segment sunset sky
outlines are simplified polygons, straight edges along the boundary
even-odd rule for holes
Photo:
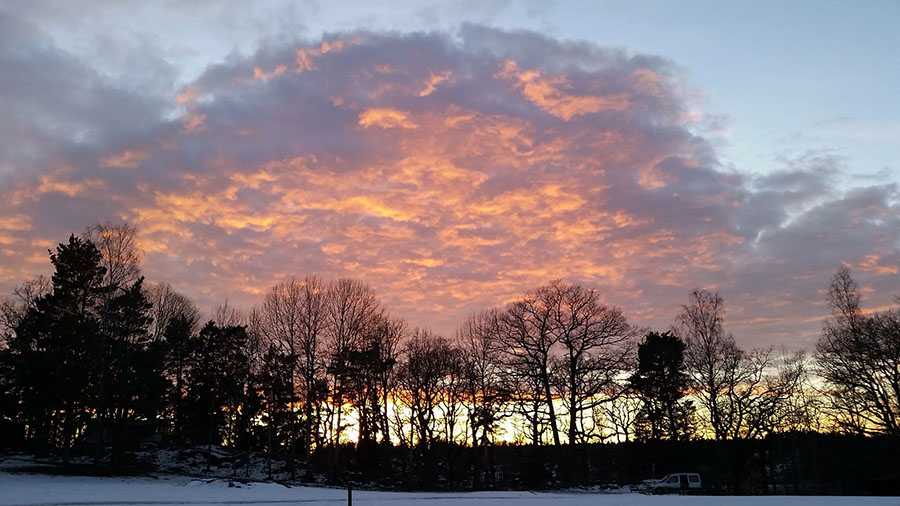
[[[450,336],[465,317],[557,278],[594,287],[638,325],[665,329],[693,287],[718,289],[725,298],[728,325],[741,345],[810,349],[822,328],[829,277],[845,262],[863,286],[867,309],[887,308],[900,288],[900,2],[865,2],[520,2],[464,0],[423,6],[423,2],[245,2],[0,2],[0,294],[34,275],[50,273],[47,249],[95,221],[127,221],[137,226],[146,256],[143,271],[150,282],[169,282],[207,310],[225,298],[246,309],[259,302],[267,287],[290,276],[354,277],[371,284],[393,314]]]

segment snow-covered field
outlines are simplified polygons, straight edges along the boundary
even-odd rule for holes
[[[291,504],[346,504],[346,490],[306,487],[288,487],[270,483],[236,484],[233,488],[224,480],[206,481],[182,477],[147,478],[143,477],[109,478],[0,473],[0,504],[5,505],[202,505],[237,504],[245,506]],[[354,505],[371,506],[413,504],[423,502],[429,506],[494,505],[547,505],[582,506],[705,505],[815,506],[821,505],[900,506],[900,498],[878,497],[727,497],[701,496],[653,496],[628,493],[624,494],[561,492],[547,493],[513,492],[423,493],[353,491]]]

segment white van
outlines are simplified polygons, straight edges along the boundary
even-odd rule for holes
[[[661,494],[675,492],[683,493],[698,492],[703,488],[699,473],[671,473],[658,480],[644,480],[644,484],[647,486],[648,490],[655,494]]]

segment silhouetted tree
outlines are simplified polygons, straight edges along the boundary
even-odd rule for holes
[[[183,314],[171,318],[166,327],[163,337],[164,347],[164,374],[169,383],[166,395],[168,417],[170,421],[170,432],[174,440],[178,443],[184,443],[188,438],[186,431],[186,418],[185,406],[190,367],[194,350],[193,333],[194,322],[187,316]]]
[[[245,328],[241,326],[221,327],[211,320],[201,330],[194,342],[188,371],[187,394],[185,401],[185,413],[192,429],[192,439],[195,443],[235,445],[241,436],[241,415],[238,411],[248,394],[247,388],[251,373],[249,338]]]
[[[327,384],[325,377],[324,336],[327,319],[328,287],[319,277],[309,276],[301,281],[301,328],[299,344],[300,354],[299,370],[303,388],[302,396],[304,403],[304,432],[305,436],[304,447],[308,449],[322,444],[321,431],[321,405],[326,400]]]
[[[329,413],[329,439],[336,449],[346,428],[345,412],[349,385],[352,373],[351,360],[354,354],[360,350],[361,344],[366,333],[371,331],[373,326],[383,316],[383,309],[373,291],[366,285],[358,281],[342,279],[333,283],[329,289],[326,310],[327,343],[326,347],[330,394]],[[332,460],[336,460],[335,453]]]
[[[415,446],[418,461],[422,467],[419,474],[427,484],[433,483],[435,477],[433,448],[438,432],[438,409],[444,394],[443,387],[448,371],[448,357],[453,353],[449,340],[425,330],[417,329],[403,347],[402,360],[399,367],[397,397],[401,409],[407,413],[410,430],[409,444]]]
[[[20,393],[16,388],[16,364],[14,351],[10,349],[10,342],[15,336],[16,330],[24,319],[29,310],[37,310],[36,303],[51,292],[52,286],[50,279],[40,276],[15,287],[12,296],[0,301],[0,425],[9,426],[19,426],[23,420],[20,403]],[[0,445],[18,443],[23,441],[7,440]]]
[[[617,379],[630,367],[629,360],[635,332],[619,309],[602,304],[596,291],[577,285],[568,285],[556,282],[546,288],[558,293],[552,298],[558,302],[553,311],[551,331],[556,337],[561,349],[554,361],[557,390],[568,412],[568,444],[573,445],[586,442],[585,417],[589,418],[595,405],[608,401],[624,392],[624,384]]]
[[[500,422],[508,414],[506,406],[510,396],[502,379],[504,373],[500,346],[500,315],[496,309],[472,315],[460,328],[457,333],[457,345],[462,355],[464,374],[463,380],[466,394],[464,403],[472,447],[480,449],[480,457],[475,459],[474,484],[475,489],[485,480],[491,484],[494,476],[490,450]]]
[[[593,412],[593,426],[598,433],[601,441],[611,440],[615,442],[620,441],[630,442],[636,435],[639,415],[642,404],[638,397],[626,394],[611,398],[608,402],[602,403],[596,406]]]
[[[900,435],[900,309],[866,315],[861,308],[861,298],[857,284],[846,267],[841,267],[832,280],[829,292],[832,317],[826,321],[822,337],[817,346],[817,358],[824,378],[830,386],[830,409],[839,428],[862,434],[885,434]]]
[[[389,399],[396,382],[396,367],[400,351],[401,343],[407,333],[406,322],[386,315],[378,320],[373,337],[374,347],[377,351],[375,383],[375,395],[371,397],[374,412],[378,413],[377,417],[379,421],[382,443],[391,444],[389,412]]]
[[[227,298],[225,300],[214,307],[212,313],[212,321],[218,326],[223,328],[230,327],[246,326],[246,319],[242,311],[229,302]]]
[[[781,420],[802,383],[803,370],[792,366],[790,361],[775,360],[771,349],[757,349],[747,352],[737,347],[731,334],[726,334],[723,325],[724,308],[722,299],[716,291],[696,290],[691,293],[691,303],[683,307],[678,317],[676,332],[686,343],[685,364],[698,398],[707,415],[709,425],[716,439],[758,438],[779,429]]]
[[[643,434],[650,439],[681,439],[692,435],[691,419],[693,410],[691,401],[681,402],[689,385],[689,378],[685,371],[684,360],[685,343],[671,332],[664,333],[650,332],[638,347],[638,366],[636,372],[630,378],[631,387],[642,401],[639,426]]]
[[[371,320],[353,349],[349,350],[346,366],[349,370],[346,386],[347,401],[353,405],[357,413],[358,444],[371,447],[381,436],[381,441],[389,441],[389,428],[386,424],[386,408],[385,401],[387,389],[391,387],[392,372],[397,361],[398,348],[403,329],[403,322],[393,321],[381,314]]]
[[[123,289],[137,281],[140,276],[140,265],[143,258],[143,254],[137,244],[137,229],[132,225],[125,223],[104,222],[92,225],[87,228],[84,235],[84,239],[93,243],[101,254],[100,264],[105,270],[103,284],[110,287]]]
[[[5,347],[10,335],[14,333],[15,329],[25,316],[28,310],[35,307],[37,301],[52,291],[52,284],[50,279],[42,275],[14,287],[12,297],[4,298],[0,303],[0,347]]]
[[[22,408],[22,415],[31,432],[32,438],[39,446],[60,446],[67,458],[77,436],[82,433],[90,417],[92,394],[91,381],[97,370],[96,360],[100,339],[98,302],[105,292],[102,283],[106,269],[100,265],[101,255],[93,244],[73,235],[66,244],[59,244],[55,253],[51,252],[50,258],[55,270],[52,276],[52,292],[37,299],[18,323],[9,344],[15,371],[14,376]]]
[[[553,285],[542,287],[527,294],[524,298],[509,305],[502,314],[500,340],[502,344],[506,366],[517,381],[515,390],[520,394],[527,392],[525,397],[533,397],[531,401],[521,402],[520,406],[532,405],[533,412],[527,416],[533,421],[532,425],[536,428],[540,419],[546,420],[551,430],[554,444],[558,446],[561,442],[552,387],[551,367],[553,350],[560,336],[553,332],[555,311],[560,303],[560,293]],[[540,410],[546,410],[546,416],[541,415]],[[527,389],[521,389],[525,385],[529,385]]]
[[[148,327],[151,321],[149,314],[152,306],[146,299],[142,288],[143,278],[139,278],[130,286],[122,290],[105,304],[102,331],[102,352],[105,356],[97,362],[98,367],[95,380],[101,386],[96,390],[106,397],[96,402],[96,416],[98,420],[110,420],[112,424],[112,443],[114,463],[118,461],[126,437],[135,421],[155,422],[158,414],[163,411],[167,383],[163,375],[165,363],[165,350],[162,343],[154,342],[148,332]],[[99,427],[105,427],[105,423],[98,423]]]
[[[742,358],[742,353],[736,346],[732,335],[725,333],[723,325],[724,313],[724,302],[717,292],[711,292],[704,290],[694,290],[690,295],[690,303],[683,307],[677,319],[677,334],[686,344],[685,362],[701,403],[708,414],[709,422],[716,439],[726,439],[730,425],[727,395],[735,377],[738,364]]]
[[[12,352],[8,348],[5,343],[6,340],[4,336],[0,345],[0,433],[3,432],[4,427],[10,427],[19,423],[18,397],[14,389],[14,365]],[[0,442],[0,448],[24,442],[20,440],[14,440],[9,433],[5,441]]]
[[[290,443],[293,439],[289,432],[295,415],[290,409],[294,393],[294,389],[288,373],[293,358],[281,351],[277,345],[270,343],[261,359],[261,365],[257,378],[257,383],[263,393],[261,410],[262,414],[262,422],[265,426],[266,432],[267,472],[270,478],[272,474],[271,463],[277,449],[281,448],[284,442]]]
[[[299,413],[304,411],[299,404],[309,402],[301,398],[298,368],[302,358],[302,340],[304,335],[306,314],[306,296],[303,284],[294,279],[274,285],[268,292],[256,315],[258,320],[256,327],[263,341],[269,345],[277,347],[282,357],[281,362],[289,389],[290,395],[285,400],[287,404],[287,415],[285,419],[289,424],[285,441],[290,451],[289,467],[293,478],[295,469],[294,454],[298,441],[303,444],[305,452],[308,439],[301,436]],[[276,416],[272,421],[278,421]]]
[[[190,333],[196,333],[199,329],[200,319],[199,310],[191,299],[186,296],[175,291],[169,283],[157,283],[145,289],[145,296],[152,306],[150,315],[152,319],[148,331],[152,341],[158,341],[162,340],[169,324],[173,320],[180,317],[189,324]]]

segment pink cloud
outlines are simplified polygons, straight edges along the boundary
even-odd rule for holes
[[[897,245],[885,238],[898,231],[897,189],[885,186],[856,195],[833,192],[813,215],[809,204],[830,186],[825,177],[808,171],[776,181],[755,180],[722,168],[712,147],[683,123],[689,105],[663,60],[559,42],[536,35],[468,27],[456,39],[443,34],[404,35],[357,33],[308,44],[279,47],[213,67],[176,95],[147,106],[143,97],[123,97],[118,108],[142,111],[131,124],[102,130],[91,143],[57,142],[61,147],[3,186],[0,223],[29,223],[1,230],[0,246],[8,258],[0,287],[11,287],[15,277],[32,268],[33,241],[57,241],[95,220],[125,219],[140,227],[148,279],[170,282],[208,307],[224,298],[250,307],[267,287],[289,276],[356,277],[373,285],[393,313],[448,334],[472,311],[507,302],[522,292],[556,278],[601,288],[607,303],[619,305],[636,324],[664,327],[694,286],[722,288],[737,327],[755,342],[808,346],[823,310],[816,291],[844,259],[859,266],[867,281],[881,287],[896,281]],[[166,116],[173,102],[181,106],[179,118]],[[819,231],[800,241],[803,231]],[[827,228],[819,217],[831,217]]]

